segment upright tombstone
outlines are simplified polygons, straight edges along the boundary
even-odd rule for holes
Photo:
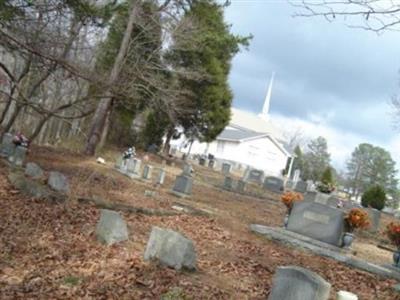
[[[208,167],[210,168],[214,168],[215,164],[215,160],[214,159],[210,159],[208,163]]]
[[[273,279],[273,285],[271,293],[268,299],[269,300],[327,300],[329,297],[331,286],[330,284],[317,274],[301,267],[293,266],[285,266],[283,267],[279,267]]]
[[[14,149],[14,150],[12,154],[9,156],[8,157],[9,162],[12,163],[13,166],[20,167],[24,164],[26,157],[27,149],[26,147],[18,146]]]
[[[301,171],[298,169],[297,168],[294,172],[293,176],[293,180],[294,182],[298,182],[300,179]]]
[[[140,173],[141,160],[140,160],[136,158],[131,158],[127,160],[127,166],[126,171],[128,176],[133,177],[138,177]]]
[[[255,169],[251,169],[249,172],[248,177],[248,181],[251,181],[259,184],[263,183],[264,177],[264,172],[260,170]]]
[[[296,183],[294,190],[297,192],[302,193],[308,192],[307,191],[307,182],[301,180],[297,182]]]
[[[284,189],[284,182],[281,178],[272,176],[268,176],[266,177],[265,177],[263,186],[265,190],[271,191],[277,193],[282,193]]]
[[[225,176],[224,181],[224,189],[228,190],[232,190],[233,188],[233,181],[232,177],[228,176]]]
[[[100,219],[97,224],[96,229],[96,235],[98,240],[103,243],[107,245],[111,245],[115,243],[123,241],[128,239],[128,231],[126,223],[118,212],[106,209],[102,209]]]
[[[232,165],[228,163],[224,162],[223,164],[222,162],[222,166],[221,170],[224,175],[229,175],[231,171]]]
[[[13,142],[13,135],[10,133],[5,133],[3,136],[0,151],[0,155],[3,157],[8,157],[13,154],[15,148],[15,144]]]
[[[186,163],[183,165],[182,174],[186,175],[191,176],[193,169],[191,165],[187,163]]]
[[[199,163],[201,166],[205,166],[206,164],[206,158],[202,156],[199,158]]]
[[[121,169],[122,169],[123,160],[122,156],[119,156],[116,161],[114,166],[115,168],[120,170]]]
[[[300,234],[338,247],[342,247],[342,236],[344,232],[344,220],[345,214],[342,210],[322,204],[309,201],[303,201],[299,202],[296,202],[293,207],[289,216],[287,228],[289,230]]]
[[[44,176],[44,172],[40,167],[40,166],[33,162],[26,163],[25,174],[26,175],[32,178],[37,179],[41,178]]]
[[[160,168],[156,178],[156,183],[160,185],[164,184],[166,173],[166,171],[162,168]]]
[[[183,197],[190,196],[192,192],[193,179],[191,173],[191,166],[187,164],[185,164],[183,171],[181,175],[177,176],[173,187],[172,189],[172,193],[180,197]]]
[[[150,180],[151,179],[153,167],[149,165],[146,164],[143,169],[143,171],[142,178],[146,180]]]
[[[237,192],[242,193],[246,192],[245,191],[246,182],[240,179],[239,179],[237,183],[236,188]]]
[[[371,226],[370,224],[370,226],[368,230],[371,232],[375,233],[378,231],[380,222],[381,212],[381,211],[372,208],[368,208],[367,210],[369,217]]]

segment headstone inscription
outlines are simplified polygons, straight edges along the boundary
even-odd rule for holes
[[[317,274],[301,267],[291,266],[287,266],[283,267],[279,267],[273,279],[273,285],[271,293],[268,300],[298,300],[302,299],[307,300],[327,300],[329,297],[331,286],[330,284]]]
[[[15,148],[15,144],[13,142],[13,135],[10,133],[5,133],[3,136],[0,151],[0,155],[3,157],[8,157],[13,154]]]
[[[289,216],[287,228],[289,230],[303,235],[338,247],[342,247],[342,236],[344,232],[344,218],[345,214],[342,210],[318,203],[307,201],[303,201],[295,203]]]
[[[264,183],[263,185],[264,189],[277,193],[282,193],[284,189],[284,182],[281,178],[272,176],[268,176],[264,178]]]
[[[222,169],[221,169],[223,174],[226,175],[230,174],[231,170],[231,166],[232,168],[231,164],[225,162],[223,163],[222,164]]]

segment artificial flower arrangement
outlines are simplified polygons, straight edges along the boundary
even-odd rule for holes
[[[317,190],[322,193],[330,194],[331,193],[335,190],[335,186],[333,184],[329,183],[323,183],[321,182],[317,184]]]
[[[369,227],[370,225],[369,216],[367,212],[366,211],[359,208],[352,208],[348,213],[345,218],[345,219],[349,232],[353,232],[356,229],[365,229]]]
[[[283,193],[281,197],[281,200],[287,208],[288,215],[290,212],[293,206],[294,202],[303,200],[303,195],[299,193],[291,191],[289,191],[284,193]]]
[[[396,246],[398,248],[400,248],[400,223],[396,222],[392,222],[388,224],[386,228],[386,233],[388,237],[392,244]]]

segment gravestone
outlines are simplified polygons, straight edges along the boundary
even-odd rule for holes
[[[183,174],[176,177],[176,180],[172,190],[176,195],[184,197],[184,196],[191,195],[192,191],[193,178],[191,176],[183,175]]]
[[[345,215],[343,211],[326,205],[309,201],[303,201],[299,202],[296,202],[293,207],[289,216],[287,228],[289,230],[317,240],[339,247],[342,247],[342,236],[344,232],[344,217]]]
[[[375,233],[378,231],[380,222],[381,213],[379,210],[371,208],[368,208],[367,210],[369,217],[371,226],[367,229],[371,232]]]
[[[68,193],[70,189],[67,177],[60,172],[52,171],[49,173],[49,177],[47,183],[51,189],[55,190],[55,191],[64,193]]]
[[[196,254],[193,242],[181,234],[177,232],[167,229],[165,229],[154,226],[152,229],[146,248],[144,255],[144,260],[156,260],[162,264],[177,270],[185,269],[192,270],[196,270]]]
[[[35,179],[41,178],[44,176],[44,172],[37,164],[33,162],[30,162],[26,164],[25,172],[25,176],[26,175]]]
[[[117,169],[122,169],[123,160],[122,156],[119,156],[116,161],[114,167]]]
[[[236,186],[236,190],[240,193],[244,193],[245,191],[246,182],[240,179],[239,179]]]
[[[233,189],[233,181],[232,177],[228,176],[227,175],[224,179],[224,189],[231,190]]]
[[[297,182],[296,183],[294,190],[297,192],[302,193],[308,192],[307,191],[307,182],[301,180]]]
[[[230,174],[232,166],[231,164],[224,162],[223,164],[222,162],[222,166],[221,170],[224,175],[226,175]]]
[[[199,158],[199,163],[201,166],[205,166],[206,164],[206,158],[202,157]]]
[[[281,178],[272,176],[269,176],[264,179],[264,183],[263,185],[264,189],[277,193],[282,193],[284,189],[284,182]]]
[[[18,146],[16,146],[13,152],[8,158],[9,161],[13,166],[20,167],[24,164],[26,157],[27,149],[26,147]]]
[[[97,223],[96,230],[96,235],[98,240],[103,243],[107,245],[111,245],[115,243],[123,241],[128,239],[128,231],[126,223],[118,212],[106,209],[101,209],[101,213],[99,222]]]
[[[273,279],[273,285],[271,293],[268,298],[268,300],[327,300],[329,297],[331,285],[317,274],[301,267],[293,266],[286,266],[284,267],[280,267],[279,266]]]
[[[142,178],[146,180],[150,180],[151,179],[153,167],[149,165],[145,165],[143,169],[143,171]]]
[[[264,178],[264,172],[260,170],[254,169],[249,170],[248,181],[252,181],[258,183],[262,183]]]
[[[13,154],[15,148],[15,144],[13,142],[13,135],[10,133],[5,133],[3,136],[0,151],[0,155],[3,157],[8,157]]]
[[[215,164],[215,160],[213,159],[211,160],[209,160],[208,165],[209,168],[214,168]]]
[[[293,180],[294,182],[298,182],[300,179],[301,171],[298,169],[297,168],[294,172],[293,176]]]
[[[141,160],[140,160],[136,158],[131,158],[127,160],[127,165],[126,170],[129,175],[134,175],[138,176],[140,172]]]
[[[314,182],[312,180],[308,180],[306,181],[307,185],[306,191],[313,192],[317,191],[316,190]]]
[[[161,185],[164,184],[166,173],[166,171],[164,169],[160,168],[157,176],[156,183]]]

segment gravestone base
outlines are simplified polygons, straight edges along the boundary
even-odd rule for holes
[[[381,266],[350,256],[353,252],[349,250],[341,248],[316,240],[310,238],[278,227],[272,227],[255,224],[250,224],[250,230],[255,233],[263,236],[270,240],[276,241],[288,246],[298,249],[302,249],[323,257],[328,257],[351,267],[384,277],[400,280],[400,272],[393,270],[394,267]]]
[[[170,191],[169,192],[169,193],[179,198],[190,198],[190,195],[179,192],[172,190]]]
[[[141,178],[140,174],[129,172],[123,172],[121,173],[128,177],[132,179],[139,179]]]

